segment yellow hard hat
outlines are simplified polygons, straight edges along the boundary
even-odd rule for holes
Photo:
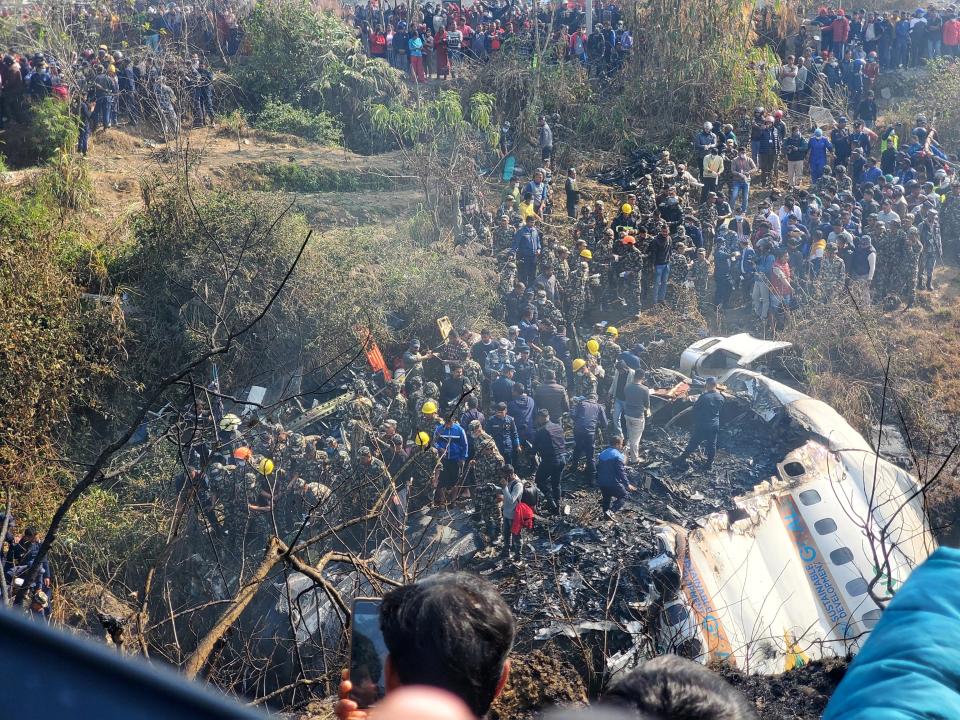
[[[258,466],[258,470],[264,475],[268,475],[272,473],[274,469],[274,464],[272,460],[268,458],[264,458],[260,460]]]
[[[580,257],[581,257],[585,259],[590,260],[592,259],[592,253],[589,249],[585,248],[579,253]]]
[[[606,330],[606,334],[613,336],[614,338],[618,337],[619,333],[618,329],[617,328],[613,326],[609,326]]]
[[[587,349],[591,354],[596,355],[599,353],[600,347],[598,342],[594,339],[589,339],[586,344]],[[575,361],[574,365],[577,363]],[[573,369],[577,369],[576,367]]]
[[[573,360],[572,364],[572,368],[574,372],[578,371],[586,365],[586,359],[578,358]]]
[[[422,414],[429,416],[436,414],[438,408],[436,404],[432,401],[428,401],[423,404],[421,410]]]
[[[415,441],[416,445],[420,447],[425,447],[429,445],[430,441],[430,436],[425,432],[421,431],[416,434]]]
[[[631,205],[628,203],[624,203],[621,207],[621,212],[625,214],[631,214],[633,209]]]

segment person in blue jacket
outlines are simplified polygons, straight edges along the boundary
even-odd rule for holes
[[[609,520],[615,520],[614,513],[620,510],[624,506],[628,492],[635,489],[627,480],[625,456],[623,452],[624,439],[619,436],[613,436],[609,446],[599,454],[597,465],[597,485],[601,493],[601,507],[604,514]]]
[[[897,720],[911,718],[960,718],[960,664],[957,659],[960,642],[960,549],[940,548],[912,573],[890,602],[834,693],[823,715],[823,720]]]
[[[436,425],[433,433],[432,444],[441,460],[441,472],[438,480],[436,500],[438,504],[445,505],[452,501],[457,499],[460,494],[464,463],[468,455],[469,447],[467,435],[462,426],[452,417],[447,417]]]
[[[811,174],[811,182],[816,183],[821,177],[828,161],[828,153],[833,151],[833,145],[829,139],[823,136],[823,132],[821,128],[816,128],[813,135],[808,144],[809,162]]]

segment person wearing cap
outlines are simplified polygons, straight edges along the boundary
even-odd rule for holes
[[[913,306],[916,301],[916,292],[918,288],[918,278],[920,274],[920,264],[923,248],[920,239],[920,230],[916,227],[911,227],[905,236],[902,250],[898,259],[897,272],[893,281],[894,285],[894,291],[908,308]]]
[[[494,349],[489,352],[485,360],[484,367],[485,375],[491,383],[495,380],[506,365],[512,365],[516,359],[514,352],[510,348],[510,341],[506,338],[500,338],[497,342]]]
[[[527,215],[523,226],[518,229],[514,235],[511,249],[516,253],[518,265],[518,277],[529,286],[535,281],[537,260],[541,253],[542,246],[540,233],[536,226],[536,217]]]
[[[603,405],[599,404],[596,393],[592,393],[578,400],[571,413],[573,424],[574,448],[570,462],[575,468],[581,458],[585,461],[584,478],[592,484],[595,480],[596,471],[595,462],[594,445],[597,433],[605,431],[609,422]]]
[[[485,430],[493,439],[505,462],[514,464],[520,447],[520,438],[515,420],[507,412],[509,405],[505,402],[496,402],[494,414],[486,420]]]
[[[925,274],[925,286],[928,291],[932,291],[934,287],[932,279],[935,268],[942,258],[943,251],[938,212],[933,207],[928,207],[925,212],[924,218],[918,225],[919,235],[923,250],[923,270]],[[923,277],[918,276],[917,283],[918,290],[923,288]]]
[[[821,128],[815,128],[813,136],[808,143],[808,152],[811,177],[811,183],[815,184],[820,181],[828,164],[828,155],[834,151],[834,147],[830,139],[825,137]]]
[[[722,395],[718,390],[716,377],[711,376],[706,378],[704,390],[697,398],[692,408],[693,428],[690,438],[682,454],[674,462],[679,465],[684,464],[692,453],[703,445],[706,456],[705,470],[711,468],[715,458],[720,425],[720,415],[725,401]]]
[[[421,345],[419,338],[412,338],[408,344],[408,348],[403,354],[403,362],[406,373],[405,376],[407,382],[414,377],[418,377],[422,378],[424,373],[423,362],[428,359],[436,357],[435,353],[431,351],[424,353],[420,353]]]
[[[495,438],[486,432],[480,422],[475,420],[469,426],[471,453],[468,470],[468,476],[471,480],[471,496],[474,501],[475,543],[478,550],[482,550],[495,542],[500,533],[500,511],[497,500],[500,486],[500,471],[504,464],[504,458],[498,448]]]
[[[512,388],[514,384],[513,376],[515,371],[512,363],[505,363],[500,367],[498,376],[491,383],[490,394],[492,403],[507,403],[512,397]]]
[[[718,144],[718,138],[713,129],[713,123],[708,121],[703,123],[702,129],[696,135],[693,142],[695,155],[699,172],[699,177],[703,180],[705,176],[704,160]]]

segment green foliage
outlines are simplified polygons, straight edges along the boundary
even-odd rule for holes
[[[29,118],[26,124],[30,130],[24,137],[22,147],[15,149],[19,156],[30,162],[39,164],[55,159],[60,152],[72,152],[76,146],[79,128],[77,119],[70,114],[67,104],[62,101],[50,98],[46,98],[41,101],[30,104]]]
[[[911,100],[903,110],[901,118],[907,128],[913,128],[916,115],[923,114],[934,124],[937,131],[937,141],[947,147],[955,147],[960,141],[960,107],[957,100],[960,95],[960,63],[948,61],[945,57],[927,64],[928,70],[918,84]],[[901,136],[901,143],[906,140]]]
[[[372,327],[381,340],[390,336],[387,318],[399,318],[414,331],[434,327],[437,314],[456,314],[458,320],[488,317],[494,300],[493,270],[485,259],[467,263],[444,247],[412,247],[409,237],[386,236],[382,229],[369,227],[314,235],[287,288],[253,332],[238,339],[219,367],[225,388],[245,383],[275,369],[292,370],[291,362],[303,368],[305,389],[324,381],[326,373],[356,353],[355,326]],[[308,231],[302,217],[292,213],[278,219],[280,211],[274,197],[231,192],[193,193],[199,216],[178,188],[161,188],[134,224],[138,247],[117,270],[142,314],[153,321],[132,342],[133,363],[153,375],[208,346],[211,337],[222,342],[227,331],[210,309],[215,307],[228,328],[237,328],[257,314],[281,281]],[[226,281],[230,283],[221,309]],[[223,273],[224,264],[236,272]]]
[[[61,150],[52,161],[40,180],[40,189],[47,193],[59,208],[85,212],[92,205],[94,189],[89,170],[84,159],[80,156]]]
[[[28,196],[4,195],[0,201],[0,286],[0,396],[0,480],[19,487],[36,473],[42,474],[54,432],[60,429],[70,409],[88,403],[95,392],[96,379],[109,370],[109,349],[117,339],[109,324],[98,325],[108,311],[84,304],[63,260],[63,247],[73,247],[76,238],[62,229],[63,223],[43,193]]]
[[[326,145],[338,145],[342,143],[343,135],[342,127],[339,121],[326,112],[312,112],[281,101],[269,99],[255,119],[255,127],[272,132],[292,134]]]
[[[253,53],[236,66],[232,73],[245,93],[246,106],[259,113],[269,98],[300,107],[311,112],[324,111],[340,122],[345,129],[348,142],[355,146],[369,140],[369,125],[363,111],[370,102],[390,98],[404,99],[407,93],[402,73],[383,62],[365,55],[351,27],[331,13],[316,11],[306,0],[279,0],[259,4],[245,26]]]
[[[389,177],[371,172],[333,169],[325,167],[305,166],[293,162],[284,164],[268,164],[259,168],[262,175],[270,180],[272,188],[293,192],[312,193],[317,192],[355,192],[367,190],[382,191],[396,189],[396,181]]]
[[[374,130],[395,136],[401,143],[409,145],[434,141],[455,140],[464,133],[478,131],[492,138],[495,145],[498,132],[492,119],[496,98],[491,94],[477,91],[467,98],[468,115],[464,114],[463,102],[457,90],[440,90],[435,99],[421,102],[414,106],[394,100],[388,104],[373,104],[369,111]]]

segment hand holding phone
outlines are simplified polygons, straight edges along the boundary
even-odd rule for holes
[[[351,630],[350,671],[349,681],[351,685],[349,695],[359,708],[368,708],[382,698],[386,692],[385,663],[387,652],[379,621],[381,600],[376,598],[357,598],[353,600]]]

